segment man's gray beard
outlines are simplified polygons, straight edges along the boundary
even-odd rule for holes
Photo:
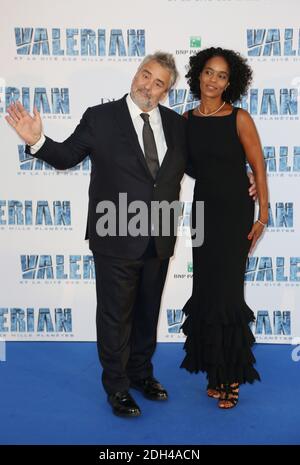
[[[136,104],[140,109],[142,105],[144,108],[151,109],[152,107],[151,103],[151,99],[149,98],[144,97],[144,98],[143,102],[139,97],[139,95],[138,91],[133,92],[132,90],[131,92],[131,97],[135,104]]]

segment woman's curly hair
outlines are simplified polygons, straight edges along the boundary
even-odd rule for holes
[[[230,84],[227,89],[223,92],[222,99],[229,103],[232,103],[240,100],[243,95],[245,95],[252,80],[252,70],[248,64],[246,59],[237,52],[219,47],[211,47],[205,49],[190,57],[189,62],[188,72],[185,77],[188,79],[188,84],[192,93],[197,99],[201,99],[201,94],[199,80],[199,76],[203,69],[207,61],[213,57],[219,56],[225,59],[229,67],[230,73],[229,80]]]

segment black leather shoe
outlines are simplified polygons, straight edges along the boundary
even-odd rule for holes
[[[117,392],[113,394],[108,395],[108,401],[112,407],[113,413],[118,416],[129,417],[136,417],[141,415],[141,411],[139,407],[131,396],[128,391],[123,391],[121,392]]]
[[[131,387],[140,391],[141,391],[146,398],[152,400],[167,400],[168,398],[168,394],[166,390],[164,388],[154,377],[148,377],[143,379],[131,381]]]

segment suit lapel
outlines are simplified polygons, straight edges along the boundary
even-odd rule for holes
[[[159,179],[162,175],[166,168],[169,164],[171,160],[172,156],[173,146],[173,142],[172,127],[168,112],[164,106],[158,105],[161,117],[163,129],[167,146],[167,150],[164,157],[161,165],[157,175],[157,179]]]

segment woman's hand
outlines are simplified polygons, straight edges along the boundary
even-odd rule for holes
[[[248,189],[249,194],[253,199],[253,201],[256,201],[257,197],[257,193],[256,184],[254,176],[252,172],[248,172],[247,174],[249,179],[250,184],[249,191]]]
[[[256,244],[256,243],[262,234],[265,228],[265,226],[259,222],[257,220],[253,225],[251,230],[249,234],[248,235],[248,240],[250,240],[252,241],[249,253],[250,256],[252,252]]]

